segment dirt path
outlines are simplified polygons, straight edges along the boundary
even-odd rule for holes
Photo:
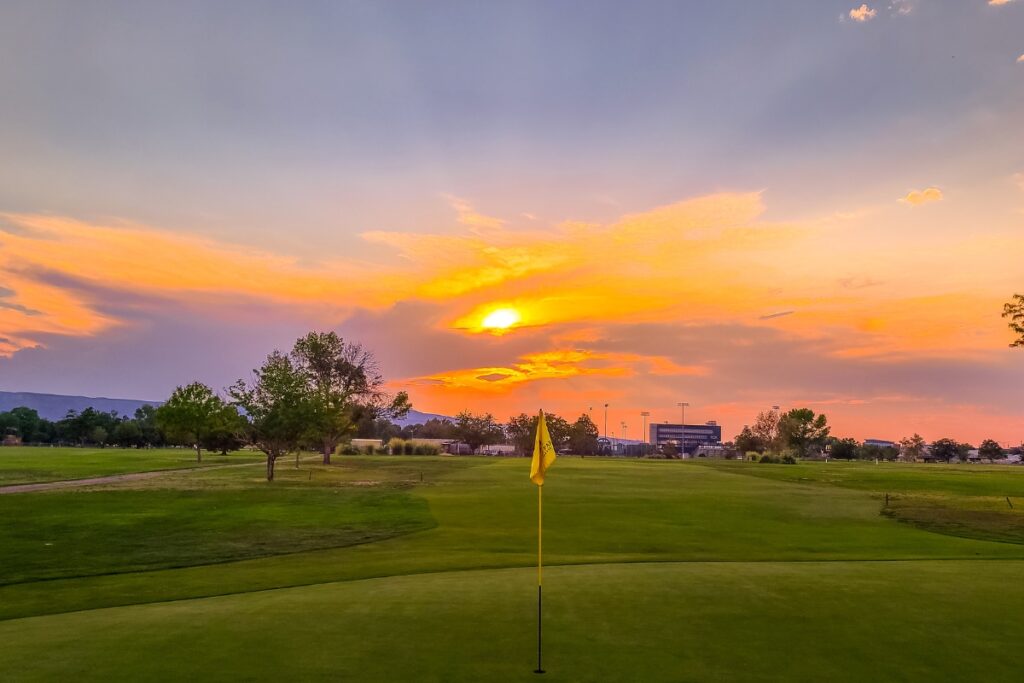
[[[265,462],[260,460],[255,462],[199,467],[180,468],[110,475],[80,479],[43,482],[0,486],[0,495],[44,491],[80,487],[154,478],[176,473],[214,470],[219,469],[257,466],[264,466]],[[302,457],[302,461],[319,458],[319,455]]]
[[[201,468],[188,468],[186,469],[174,469],[112,475],[81,479],[11,485],[0,487],[0,495],[42,491],[86,486],[152,478],[169,474],[195,470]]]

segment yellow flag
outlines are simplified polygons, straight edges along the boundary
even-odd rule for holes
[[[531,481],[539,486],[543,486],[546,472],[557,457],[549,435],[543,411],[540,411],[530,475]]]

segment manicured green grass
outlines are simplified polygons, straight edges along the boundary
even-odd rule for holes
[[[893,462],[833,461],[826,462],[814,461],[801,462],[794,465],[773,465],[750,462],[710,459],[697,462],[720,470],[757,476],[794,483],[822,483],[878,492],[919,492],[942,493],[965,496],[1024,496],[1024,466],[946,464],[914,464]]]
[[[1024,544],[1024,466],[957,465],[850,462],[806,462],[795,465],[764,465],[759,463],[711,460],[701,464],[723,471],[807,485],[826,485],[875,491],[884,504],[883,514],[930,531],[959,536]]]
[[[331,467],[282,461],[276,483],[261,482],[259,467],[193,471],[84,491],[18,494],[0,513],[24,527],[13,536],[21,545],[14,565],[27,578],[49,575],[66,577],[0,586],[0,667],[18,679],[168,679],[515,680],[532,677],[536,494],[523,459],[344,457]],[[1024,635],[1019,613],[1024,604],[1024,545],[933,533],[883,515],[885,489],[969,499],[1018,485],[1017,470],[993,471],[983,488],[960,494],[928,466],[890,466],[886,489],[873,488],[869,467],[844,469],[844,482],[802,481],[794,467],[562,458],[545,486],[545,593],[550,675],[560,680],[1016,680],[1015,646]],[[29,546],[40,532],[79,549],[62,560]],[[198,566],[118,573],[152,560],[155,566],[202,563]],[[387,533],[391,537],[353,545],[353,534]],[[225,546],[252,559],[224,563]],[[261,545],[250,526],[271,528]],[[166,551],[146,537],[171,537]]]
[[[690,563],[559,567],[546,571],[546,681],[1018,681],[1023,592],[1019,589],[1021,562],[928,561],[896,563]],[[367,580],[190,601],[92,611],[0,623],[0,665],[7,681],[116,680],[531,681],[535,664],[534,570],[521,569],[459,572]]]
[[[203,463],[197,463],[195,452],[187,449],[142,449],[42,447],[0,447],[0,486],[17,484],[88,478],[120,474],[193,467],[256,462],[262,459],[260,455],[252,452],[238,452],[226,456],[210,453],[203,453]]]

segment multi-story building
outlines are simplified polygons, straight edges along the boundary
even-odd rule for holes
[[[711,446],[721,443],[722,427],[713,421],[697,425],[686,425],[666,423],[655,423],[650,425],[650,443],[655,446],[660,447],[668,443],[678,445],[681,439],[685,453],[692,454],[701,446]]]

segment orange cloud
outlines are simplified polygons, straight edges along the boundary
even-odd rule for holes
[[[920,191],[915,190],[910,192],[899,201],[915,206],[921,205],[927,203],[941,201],[944,197],[943,192],[938,188],[932,186]]]
[[[877,10],[869,8],[867,4],[863,4],[858,8],[854,8],[849,11],[849,17],[855,21],[863,23],[872,19],[877,15]]]
[[[64,218],[18,215],[5,216],[12,230],[0,233],[0,355],[36,344],[48,334],[90,336],[124,323],[97,299],[96,291],[146,295],[182,305],[207,306],[229,316],[246,299],[310,313],[307,318],[340,322],[353,310],[382,310],[404,301],[428,302],[434,312],[424,324],[466,335],[486,348],[516,348],[506,360],[463,363],[416,379],[422,385],[491,393],[540,379],[705,374],[714,369],[696,357],[691,365],[677,365],[662,353],[574,355],[569,351],[601,337],[609,324],[739,324],[780,331],[839,357],[898,357],[908,354],[967,353],[1002,345],[998,298],[1012,289],[1015,266],[1012,256],[1024,249],[1020,231],[930,239],[928,251],[919,249],[921,234],[893,229],[908,217],[893,206],[891,216],[856,210],[796,224],[767,221],[762,193],[719,193],[633,214],[608,224],[568,223],[522,230],[467,220],[463,230],[451,233],[372,232],[362,235],[367,242],[392,248],[399,256],[376,262],[334,257],[309,265],[289,256],[131,224],[96,225]],[[484,318],[505,307],[519,316],[502,337],[485,334]],[[881,230],[890,248],[880,253],[865,230]],[[962,265],[966,262],[987,264],[984,279]],[[861,282],[885,286],[852,287]]]
[[[627,353],[605,353],[576,349],[557,349],[549,351],[527,354],[516,363],[506,366],[473,368],[437,374],[413,380],[414,384],[438,385],[446,388],[504,392],[510,386],[532,381],[585,376],[626,377],[634,375],[638,372],[650,372],[663,375],[708,375],[708,369],[698,366],[681,366],[667,358],[658,356],[651,357]]]

